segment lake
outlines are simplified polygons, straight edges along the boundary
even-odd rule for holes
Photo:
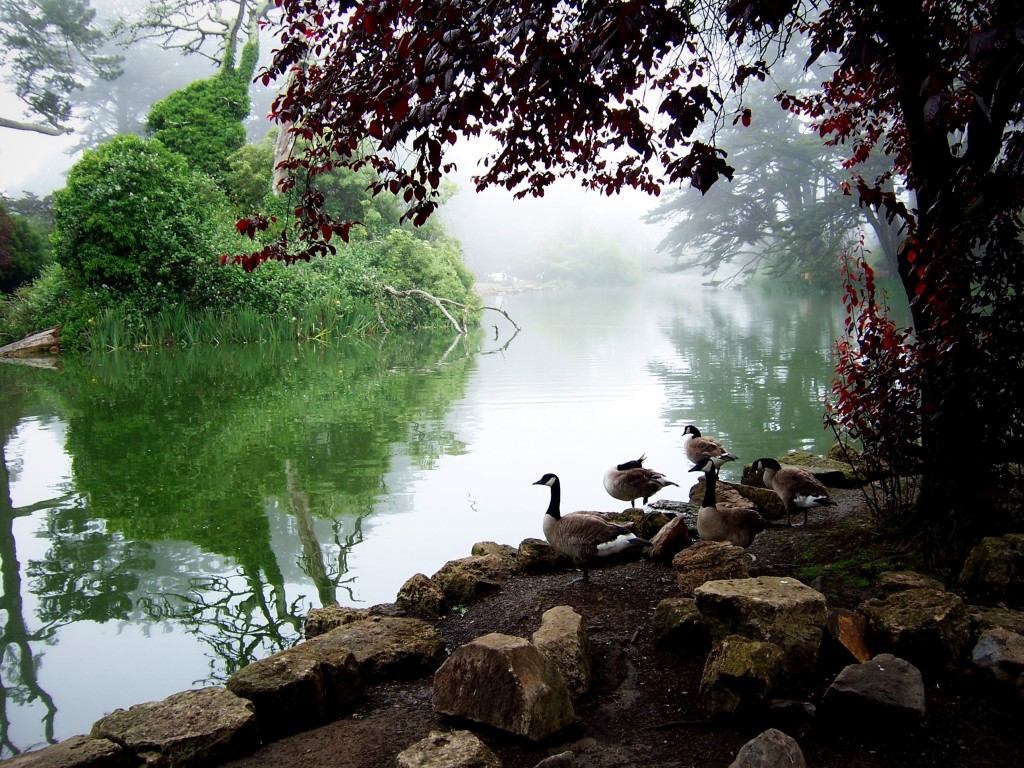
[[[822,404],[833,376],[829,345],[843,328],[838,300],[711,290],[690,277],[665,277],[640,286],[486,296],[486,303],[503,308],[522,330],[495,312],[484,313],[482,333],[465,340],[446,332],[339,343],[177,350],[65,357],[60,371],[0,363],[0,551],[3,585],[1,757],[84,733],[105,713],[198,686],[221,684],[240,666],[296,643],[308,610],[330,603],[363,607],[393,601],[404,580],[417,573],[432,575],[448,560],[467,556],[474,541],[512,544],[539,535],[549,489],[531,485],[549,470],[562,479],[563,509],[622,510],[625,505],[606,496],[600,479],[607,466],[640,456],[679,484],[656,498],[686,500],[696,479],[682,453],[682,430],[689,422],[720,438],[742,461],[723,467],[722,478],[738,481],[742,463],[800,448],[823,454],[833,441],[822,425]]]

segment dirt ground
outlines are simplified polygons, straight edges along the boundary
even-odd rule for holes
[[[569,572],[515,577],[501,591],[469,607],[465,614],[452,614],[435,622],[451,650],[492,630],[528,638],[538,627],[543,610],[568,603],[587,621],[594,660],[592,691],[575,702],[576,722],[538,745],[496,730],[439,716],[431,706],[432,677],[371,686],[353,714],[321,727],[267,745],[246,758],[227,764],[234,768],[362,768],[395,765],[396,754],[433,731],[469,728],[484,740],[508,768],[531,768],[548,756],[571,749],[577,768],[728,766],[742,745],[767,727],[778,724],[767,714],[748,721],[712,721],[698,705],[698,691],[705,655],[691,656],[655,647],[652,629],[653,610],[661,599],[678,595],[672,566],[641,560],[593,568],[589,584],[570,583],[575,575]],[[808,723],[797,729],[783,727],[801,746],[808,766],[843,768],[939,768],[971,765],[1016,768],[1024,764],[1024,706],[1020,699],[995,693],[964,664],[925,671],[927,717],[919,728],[884,737],[861,728],[842,734]],[[751,544],[751,575],[794,575],[823,592],[832,607],[856,608],[872,591],[870,586],[878,572],[908,567],[899,554],[870,538],[858,491],[833,492],[839,507],[812,514],[809,528],[770,528]],[[815,704],[842,666],[853,661],[835,651],[821,654],[817,670],[804,678],[789,680],[775,697]]]

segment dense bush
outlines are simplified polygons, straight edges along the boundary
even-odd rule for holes
[[[160,142],[121,135],[92,151],[87,151],[69,173],[66,187],[55,194],[55,222],[54,245],[56,259],[64,266],[69,283],[76,288],[104,288],[117,297],[136,300],[144,310],[173,299],[190,305],[202,300],[201,290],[208,281],[219,249],[228,245],[230,220],[224,196],[206,175],[193,171],[182,157],[166,149]]]

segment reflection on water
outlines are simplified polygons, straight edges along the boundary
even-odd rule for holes
[[[295,643],[309,608],[332,603],[362,606],[391,601],[404,580],[418,571],[429,575],[482,539],[514,544],[538,533],[547,498],[531,483],[549,470],[560,474],[568,508],[620,509],[600,486],[604,467],[647,453],[651,465],[680,484],[660,496],[684,499],[695,480],[681,454],[682,429],[688,422],[720,437],[745,461],[798,447],[823,452],[831,441],[821,426],[821,402],[830,380],[829,344],[840,328],[839,312],[823,302],[757,298],[674,280],[621,291],[508,295],[504,305],[522,332],[492,313],[477,338],[455,341],[447,334],[331,346],[278,346],[68,358],[62,371],[0,365],[0,550],[3,584],[1,755],[8,755],[83,732],[104,713],[198,685],[221,683],[239,666]]]

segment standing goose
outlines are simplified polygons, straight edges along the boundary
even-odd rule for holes
[[[716,499],[716,482],[717,468],[712,458],[704,458],[689,471],[702,471],[705,475],[705,493],[697,518],[697,530],[702,540],[711,541],[728,541],[734,545],[746,548],[751,544],[755,536],[766,528],[768,524],[756,510],[745,508],[719,508]]]
[[[783,468],[777,460],[770,458],[760,458],[752,464],[753,471],[764,470],[763,478],[765,485],[773,489],[785,506],[788,524],[794,507],[802,508],[804,513],[803,525],[807,526],[809,509],[824,506],[835,506],[836,502],[830,500],[826,486],[809,472],[799,467],[787,466]]]
[[[644,454],[638,459],[629,461],[609,468],[605,473],[603,479],[603,485],[608,494],[618,500],[630,502],[630,506],[634,507],[636,498],[642,498],[643,504],[647,504],[649,498],[665,487],[678,485],[663,474],[652,469],[643,468],[642,463],[647,458]]]
[[[721,467],[724,463],[738,459],[733,455],[716,439],[702,435],[696,426],[691,424],[685,427],[683,432],[685,453],[688,459],[696,465],[706,458],[714,462],[716,469]]]
[[[597,512],[580,511],[569,513],[563,516],[560,512],[560,482],[558,476],[547,472],[542,478],[532,484],[548,486],[551,490],[550,501],[543,519],[543,531],[546,539],[555,549],[572,557],[582,568],[583,576],[573,581],[589,581],[588,565],[593,558],[612,554],[637,546],[647,546],[651,543],[634,535],[630,528],[610,522]]]

